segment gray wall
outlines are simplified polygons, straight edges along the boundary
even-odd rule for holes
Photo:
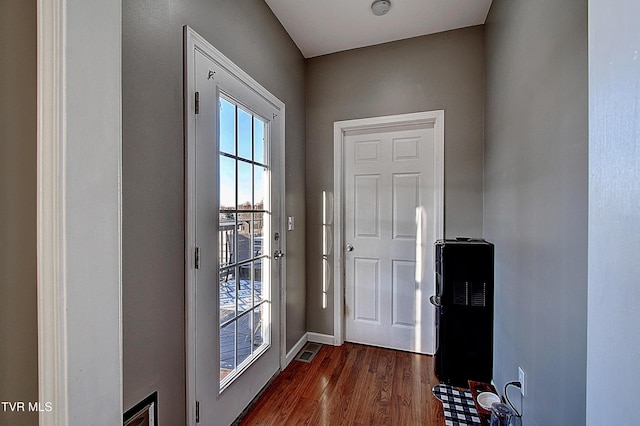
[[[38,401],[36,258],[36,115],[37,111],[36,98],[37,45],[36,34],[36,1],[4,0],[0,4],[0,401]],[[38,425],[38,413],[8,413],[0,411],[0,425]]]
[[[333,285],[329,286],[328,309],[322,309],[322,237],[322,191],[333,193],[333,121],[441,109],[445,109],[445,236],[482,236],[482,208],[484,68],[483,27],[478,26],[319,57],[308,60],[307,67],[307,321],[309,331],[333,335]]]
[[[588,139],[587,59],[587,2],[583,0],[552,1],[494,0],[485,26],[487,79],[485,159],[485,235],[496,247],[495,304],[494,380],[501,390],[505,382],[518,379],[518,365],[527,372],[527,394],[524,401],[524,425],[577,425],[585,423],[586,368]],[[514,400],[520,401],[514,388]]]
[[[589,256],[587,414],[587,424],[595,426],[609,424],[640,425],[640,410],[637,399],[640,353],[640,310],[637,305],[640,300],[640,264],[637,257],[640,252],[640,104],[640,35],[638,31],[640,4],[637,0],[590,0],[589,5],[589,89],[590,93],[589,196]],[[615,392],[602,392],[610,383],[615,384]]]
[[[296,216],[296,230],[288,233],[287,274],[287,344],[289,348],[305,333],[305,211],[304,166],[305,162],[304,59],[265,3],[259,0],[216,1],[206,0],[163,0],[153,2],[123,1],[123,291],[124,409],[129,408],[154,390],[159,392],[159,419],[162,424],[177,425],[185,423],[184,241],[183,56],[183,25],[189,25],[229,58],[286,104],[286,135],[287,215]]]

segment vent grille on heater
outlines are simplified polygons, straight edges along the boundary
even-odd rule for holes
[[[483,283],[472,283],[471,288],[471,306],[484,307],[486,300],[486,283],[482,282]]]
[[[454,281],[453,286],[453,305],[466,306],[482,307],[486,306],[486,283],[482,282]]]
[[[468,282],[454,281],[453,296],[453,304],[455,305],[468,306]]]

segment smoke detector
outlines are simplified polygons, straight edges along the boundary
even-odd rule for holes
[[[371,4],[371,9],[374,15],[377,16],[381,16],[386,14],[389,10],[391,6],[391,5],[390,1],[386,0],[376,0]]]

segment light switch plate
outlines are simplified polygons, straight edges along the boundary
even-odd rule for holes
[[[288,219],[288,231],[293,231],[295,227],[295,220],[293,216],[289,216]]]

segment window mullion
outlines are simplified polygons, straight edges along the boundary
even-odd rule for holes
[[[235,312],[234,325],[234,340],[233,344],[234,348],[234,370],[237,369],[238,363],[238,315],[240,308],[239,303],[240,281],[240,269],[237,265],[239,260],[239,252],[238,248],[239,244],[238,232],[239,224],[239,218],[238,205],[239,201],[238,196],[240,182],[239,175],[239,167],[237,157],[239,152],[238,135],[238,109],[234,102],[234,147],[235,183],[235,192],[234,196],[235,202],[235,212],[234,244],[233,251],[234,249],[235,277],[235,298],[234,302],[236,307]]]
[[[255,286],[255,218],[255,213],[250,213],[251,221],[251,250],[253,261],[251,262],[250,277],[250,299],[251,297],[250,309],[252,312],[255,302],[254,296]],[[255,157],[254,128],[254,118],[252,114],[251,119],[251,176],[251,204],[252,211],[256,208],[256,203],[255,196],[256,192],[255,183],[255,165],[254,161]],[[251,352],[253,352],[253,314],[252,314],[250,323],[251,329],[251,337],[250,341],[251,347]]]

